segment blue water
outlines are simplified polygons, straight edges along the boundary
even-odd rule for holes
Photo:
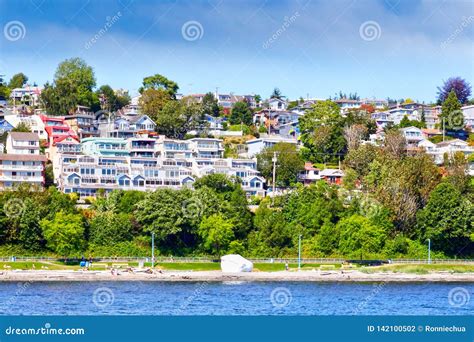
[[[235,282],[211,283],[185,282],[181,283],[143,282],[57,282],[11,283],[0,283],[0,315],[7,315],[474,315],[474,283],[468,283],[387,283],[320,283],[298,282]]]

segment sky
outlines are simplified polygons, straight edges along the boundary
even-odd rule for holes
[[[258,94],[266,99],[277,86],[287,98],[326,98],[340,91],[356,93],[363,98],[411,98],[418,101],[433,102],[436,98],[437,86],[451,76],[461,76],[472,84],[474,80],[474,0],[352,0],[236,1],[214,0],[198,1],[104,0],[98,1],[0,0],[0,72],[8,79],[17,72],[24,72],[31,81],[40,85],[53,80],[56,66],[66,58],[81,57],[94,68],[98,86],[109,83],[114,89],[126,88],[135,95],[144,77],[159,73],[177,82],[183,94],[212,92],[243,94]]]

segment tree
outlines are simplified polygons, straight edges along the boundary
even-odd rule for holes
[[[143,112],[156,122],[162,111],[167,104],[171,102],[177,105],[176,101],[173,100],[170,94],[166,91],[162,89],[148,89],[143,91],[139,100]]]
[[[204,218],[199,226],[198,232],[199,236],[203,239],[203,245],[206,250],[214,254],[219,256],[221,252],[225,252],[229,246],[230,243],[234,237],[233,225],[220,214],[216,214],[208,217]]]
[[[340,233],[339,249],[344,255],[363,258],[368,257],[381,251],[383,247],[386,236],[384,229],[370,222],[368,218],[358,215],[353,215],[344,219],[343,219],[337,224],[336,228]]]
[[[246,102],[240,101],[241,102],[236,102],[232,108],[231,114],[229,120],[232,125],[238,124],[242,124],[250,126],[253,122],[253,117],[252,112],[250,108]]]
[[[358,148],[361,142],[367,134],[368,130],[366,126],[358,124],[355,124],[351,126],[346,126],[343,131],[344,137],[347,143],[347,147],[349,151]]]
[[[118,243],[131,240],[132,236],[131,227],[132,229],[131,219],[130,215],[123,213],[103,212],[98,214],[90,221],[90,242],[98,245],[107,246],[111,246]]]
[[[470,236],[472,233],[472,224],[474,221],[474,208],[472,203],[461,195],[460,191],[448,182],[441,182],[431,193],[428,202],[425,208],[419,212],[417,218],[421,239],[431,239],[433,248],[454,255],[472,252],[472,242],[470,242]],[[465,248],[470,244],[470,248]]]
[[[456,97],[461,104],[466,104],[468,101],[471,94],[471,87],[469,83],[465,80],[460,77],[452,77],[445,81],[441,87],[438,87],[438,103],[441,104],[446,101],[450,93],[454,90]]]
[[[217,100],[211,92],[207,92],[203,98],[202,103],[204,113],[215,117],[218,117],[220,113],[220,109],[218,105],[218,101]]]
[[[157,126],[157,131],[161,134],[163,134],[170,138],[183,139],[187,132],[194,129],[201,128],[205,125],[203,116],[204,114],[201,105],[194,99],[186,97],[178,101],[170,101],[165,104],[163,108],[154,118],[154,120]]]
[[[143,80],[143,85],[139,90],[140,93],[143,93],[143,91],[150,89],[160,90],[161,89],[167,92],[172,99],[176,99],[176,95],[179,88],[178,84],[175,82],[170,80],[164,76],[160,74],[154,74],[156,75],[145,77]]]
[[[326,101],[319,101],[303,116],[299,120],[300,128],[302,132],[301,139],[304,145],[303,156],[306,159],[315,162],[337,161],[339,156],[345,152],[346,144],[343,134],[343,125],[344,119],[340,114],[339,106],[333,102],[328,100]]]
[[[446,99],[442,105],[442,110],[441,117],[444,123],[444,128],[448,130],[461,130],[464,126],[464,118],[463,114],[461,110],[461,104],[458,99],[454,90],[451,90]]]
[[[273,90],[273,91],[270,97],[271,98],[281,99],[282,97],[282,95],[280,89],[275,87]]]
[[[257,155],[257,161],[258,169],[261,173],[262,176],[268,180],[272,180],[273,168],[273,159],[275,152],[277,157],[276,170],[276,185],[279,187],[287,187],[294,184],[298,181],[298,173],[304,169],[304,162],[300,156],[295,144],[285,143],[278,143],[273,146],[265,149]]]
[[[257,105],[257,107],[259,107],[262,100],[261,96],[257,94],[254,96],[255,101]]]
[[[9,82],[8,86],[10,89],[21,88],[27,83],[28,79],[28,78],[25,74],[21,73],[16,73],[18,74],[13,75]]]
[[[10,89],[7,85],[4,79],[4,75],[0,75],[0,99],[5,99],[9,98],[10,94]]]
[[[99,98],[101,104],[101,108],[108,111],[113,112],[117,111],[125,106],[130,103],[130,97],[128,94],[122,95],[117,95],[113,89],[108,85],[103,85],[96,92]]]
[[[31,132],[31,130],[30,126],[26,123],[24,122],[20,122],[17,126],[12,129],[12,132]]]
[[[393,157],[399,159],[406,155],[407,146],[406,140],[399,130],[395,129],[392,129],[385,133],[384,145],[383,150],[387,153]]]
[[[67,213],[60,211],[54,215],[54,219],[44,219],[40,221],[40,225],[47,243],[47,247],[62,256],[67,257],[84,249],[85,245],[84,233],[85,231],[82,216],[77,214]]]
[[[50,114],[57,115],[62,115],[73,112],[78,104],[89,107],[93,110],[97,110],[99,106],[98,96],[92,91],[96,84],[95,76],[92,68],[81,58],[71,58],[60,63],[56,71],[53,84],[46,83],[41,95],[41,99],[45,108]]]

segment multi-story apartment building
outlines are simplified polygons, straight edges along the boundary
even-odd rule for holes
[[[64,149],[64,153],[58,153],[54,170],[56,183],[61,190],[67,193],[76,192],[82,197],[87,196],[95,196],[100,189],[109,192],[117,188],[147,191],[163,187],[179,188],[185,186],[191,186],[195,179],[208,174],[218,173],[239,177],[243,188],[249,196],[254,195],[265,196],[264,179],[259,176],[255,160],[223,158],[222,140],[207,138],[198,138],[187,140],[176,140],[163,137],[157,139],[146,137],[135,137],[130,139],[108,138],[83,138],[79,148],[72,141],[68,148]]]
[[[44,186],[44,171],[46,159],[44,155],[40,155],[39,142],[39,136],[35,133],[10,132],[7,138],[6,146],[7,154],[0,153],[0,189],[11,189],[23,183],[27,183],[39,187]]]
[[[65,118],[66,123],[75,131],[79,138],[94,137],[99,135],[95,113],[91,112],[89,108],[84,106],[77,106],[76,111],[72,114],[66,115]]]

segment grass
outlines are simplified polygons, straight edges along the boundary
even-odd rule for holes
[[[474,272],[474,265],[450,264],[401,264],[397,264],[393,265],[388,265],[372,267],[364,267],[360,268],[361,271],[367,273],[383,272],[406,273],[423,274],[427,274],[431,272],[439,272],[441,271],[453,273],[463,273]]]

